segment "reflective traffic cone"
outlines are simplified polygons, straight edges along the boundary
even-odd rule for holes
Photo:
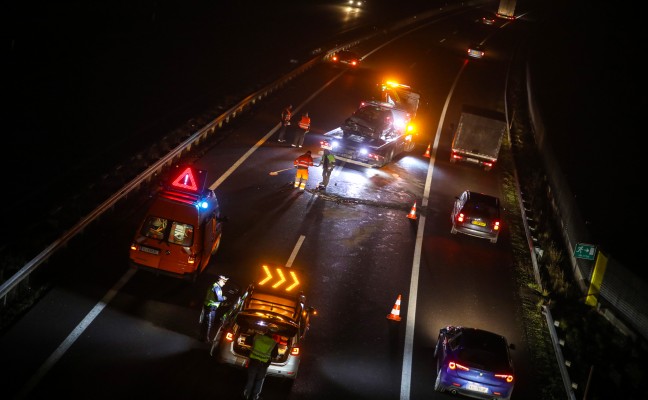
[[[387,317],[387,319],[395,321],[399,321],[401,320],[400,315],[401,295],[399,294],[396,300],[394,307],[393,307],[391,312]]]
[[[415,202],[411,209],[411,210],[407,216],[407,218],[412,219],[410,220],[415,220],[417,219],[416,210],[416,202]]]
[[[425,153],[424,152],[424,157],[430,158],[431,156],[430,157],[431,144],[429,144]]]

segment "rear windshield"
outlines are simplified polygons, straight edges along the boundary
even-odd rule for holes
[[[142,235],[154,239],[180,245],[186,247],[192,246],[193,242],[194,225],[171,220],[165,218],[152,215],[149,215],[142,226],[140,233]]]
[[[465,207],[466,211],[472,216],[485,218],[492,219],[499,219],[499,213],[498,208],[491,205],[479,202],[468,202]]]

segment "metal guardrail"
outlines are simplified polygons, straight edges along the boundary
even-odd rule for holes
[[[172,165],[174,161],[190,150],[204,141],[232,119],[237,117],[247,109],[279,89],[298,76],[321,62],[329,59],[333,53],[352,47],[381,33],[377,30],[363,37],[318,54],[294,70],[259,90],[245,97],[232,107],[192,135],[152,165],[113,195],[89,214],[82,219],[61,237],[56,240],[25,265],[16,273],[0,285],[0,299],[2,299],[3,306],[7,306],[7,299],[11,292],[24,280],[55,253],[66,246],[69,241],[82,232],[93,222],[115,206],[119,201],[135,191],[139,190],[141,185],[150,181],[166,167]],[[420,15],[406,18],[393,24],[388,30],[394,31],[425,20],[443,11],[443,7],[429,11]]]
[[[207,139],[232,119],[237,117],[247,109],[279,89],[298,76],[322,61],[329,58],[332,53],[358,44],[361,40],[357,40],[331,50],[323,54],[319,54],[291,72],[254,93],[247,96],[181,143],[114,194],[82,219],[62,236],[56,240],[25,265],[16,273],[0,285],[0,297],[6,306],[8,295],[25,279],[55,253],[66,246],[68,242],[82,232],[92,223],[112,208],[121,200],[125,198],[130,194],[140,189],[141,185],[149,182],[166,168],[171,165],[184,154]],[[363,40],[369,39],[366,36]]]

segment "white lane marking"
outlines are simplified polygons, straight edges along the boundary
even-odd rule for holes
[[[121,278],[92,309],[59,346],[49,357],[45,362],[30,379],[20,392],[18,398],[26,398],[31,391],[58,361],[106,306],[117,294],[120,290],[132,277],[137,270],[130,268]]]
[[[417,230],[411,278],[407,312],[404,351],[401,380],[400,400],[410,400],[411,381],[414,331],[418,290],[418,285],[420,266],[422,243],[425,224],[425,216],[420,216]],[[435,138],[433,148],[431,154],[421,206],[423,208],[427,207],[438,146],[446,113],[452,96],[459,79],[468,63],[464,62],[454,81],[446,100],[442,111]]]
[[[296,257],[296,256],[300,249],[305,239],[305,235],[300,235],[300,236],[285,266],[287,267],[291,267]]]

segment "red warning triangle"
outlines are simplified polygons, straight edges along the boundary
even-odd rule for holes
[[[193,192],[198,191],[198,187],[192,170],[189,166],[172,182],[172,186],[183,189],[189,190]]]

